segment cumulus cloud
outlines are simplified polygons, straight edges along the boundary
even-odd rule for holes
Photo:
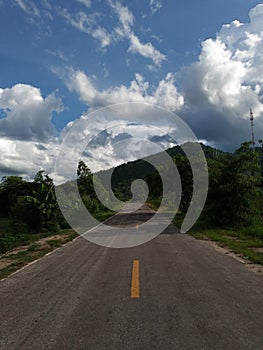
[[[60,144],[59,140],[54,135],[54,128],[51,120],[53,112],[59,113],[64,109],[61,100],[54,93],[50,94],[46,97],[42,96],[40,89],[27,84],[17,84],[10,88],[0,89],[0,110],[1,114],[0,123],[0,177],[7,175],[19,175],[31,180],[38,170],[43,169],[51,173],[53,169],[55,157]]]
[[[184,141],[188,136],[183,131],[175,116],[167,110],[173,111],[180,108],[183,104],[183,98],[177,91],[173,74],[170,73],[153,88],[140,74],[136,74],[134,79],[129,86],[119,86],[100,91],[95,87],[93,80],[83,72],[71,70],[69,74],[69,78],[66,82],[70,90],[78,93],[80,97],[89,107],[88,113],[84,113],[81,118],[68,124],[61,133],[61,139],[65,140],[63,144],[63,153],[58,163],[65,179],[70,178],[74,172],[77,160],[81,158],[87,163],[93,172],[116,166],[124,162],[144,157]]]
[[[61,112],[63,108],[61,100],[54,93],[49,95],[43,99],[40,89],[29,85],[22,84],[18,84],[10,88],[0,89],[0,108],[6,117],[0,119],[0,135],[3,137],[7,137],[15,139],[28,140],[46,140],[53,136],[53,126],[51,122],[53,112]]]
[[[214,39],[205,40],[202,44],[199,60],[183,70],[183,88],[181,92],[176,88],[175,74],[169,73],[153,87],[141,74],[135,74],[135,78],[130,83],[99,90],[92,77],[79,70],[70,69],[64,79],[69,89],[77,94],[88,106],[90,111],[121,102],[139,102],[159,105],[171,111],[177,111],[193,129],[198,138],[218,147],[233,150],[242,142],[250,139],[249,108],[253,109],[255,117],[255,128],[256,138],[262,138],[263,129],[263,3],[250,10],[250,21],[242,24],[237,20],[223,26]],[[32,174],[41,168],[52,171],[55,156],[60,146],[60,141],[74,124],[78,121],[69,123],[61,133],[59,140],[49,138],[53,136],[52,113],[61,111],[61,100],[54,94],[43,97],[40,90],[28,85],[19,84],[9,89],[0,89],[0,108],[5,115],[0,120],[0,146],[2,151],[0,155],[0,174]],[[119,164],[123,161],[134,159],[139,155],[138,151],[142,148],[142,142],[136,138],[147,139],[168,148],[173,143],[169,136],[172,123],[168,124],[158,112],[153,118],[159,125],[161,131],[149,129],[146,125],[150,118],[138,109],[129,114],[123,106],[122,114],[130,116],[112,130],[108,129],[114,125],[117,112],[113,108],[112,119],[104,118],[103,113],[88,120],[86,129],[79,128],[71,138],[64,157],[65,170],[77,151],[73,148],[82,140],[95,135],[99,135],[90,148],[83,153],[84,158],[94,171]],[[118,2],[111,3],[113,9],[118,16],[119,24],[112,33],[104,32],[102,27],[96,26],[96,16],[80,13],[76,18],[64,11],[63,16],[69,20],[74,20],[71,24],[88,33],[92,32],[104,47],[117,40],[128,39],[130,44],[130,53],[138,47],[137,51],[153,61],[154,65],[159,65],[165,58],[159,57],[152,45],[142,44],[133,31],[135,19],[129,9]],[[152,151],[152,147],[145,146],[145,153]],[[79,119],[89,118],[87,114]],[[69,175],[65,171],[65,176],[61,181]],[[175,130],[173,135],[178,136]]]
[[[59,143],[55,139],[51,142],[39,145],[35,145],[33,142],[29,141],[16,140],[3,138],[0,138],[0,146],[1,150],[0,157],[0,177],[7,175],[17,175],[22,176],[27,179],[32,179],[37,172],[41,169],[44,169],[51,174],[53,170],[55,158],[59,148]]]
[[[200,136],[222,145],[223,139],[225,145],[232,146],[250,138],[248,118],[249,108],[253,108],[256,119],[257,130],[261,136],[263,132],[261,119],[257,117],[263,116],[263,73],[262,69],[263,63],[263,3],[250,10],[250,23],[241,23],[237,20],[223,26],[214,40],[210,39],[203,42],[199,60],[184,71],[184,94],[187,107],[185,115],[191,122],[192,126],[203,135]]]
[[[117,103],[132,102],[142,102],[149,103],[161,106],[169,110],[174,111],[178,110],[183,106],[184,102],[183,96],[178,91],[175,85],[175,79],[173,73],[168,73],[166,77],[160,81],[155,89],[151,89],[149,82],[145,81],[142,75],[138,74],[135,74],[135,78],[128,87],[124,85],[119,86],[100,91],[96,89],[91,78],[87,76],[84,72],[77,70],[78,71],[71,70],[67,78],[66,83],[69,89],[78,93],[82,101],[84,101],[90,108],[98,108]],[[148,93],[150,89],[153,93]]]
[[[149,85],[139,73],[128,87],[122,86],[99,92],[94,86],[90,78],[80,71],[72,72],[71,88],[79,92],[84,100],[91,105],[90,111],[112,103],[126,102],[130,100],[136,101],[141,100],[142,104],[122,105],[115,108],[111,106],[107,110],[101,109],[94,113],[86,113],[78,119],[69,123],[62,131],[59,137],[55,138],[52,132],[51,115],[53,110],[61,111],[61,101],[53,95],[43,98],[39,89],[27,85],[19,84],[10,89],[1,89],[0,94],[1,109],[7,114],[0,121],[1,136],[0,141],[1,152],[0,157],[0,176],[18,174],[28,179],[32,179],[36,172],[41,169],[47,170],[57,183],[70,179],[78,163],[73,161],[82,158],[94,172],[103,169],[118,165],[126,161],[131,160],[151,154],[156,151],[169,147],[171,141],[167,137],[173,123],[173,116],[165,110],[154,107],[143,102],[170,105],[171,109],[179,106],[182,102],[176,88],[171,86],[174,84],[173,75],[169,75],[158,84],[153,93],[149,94]],[[61,148],[64,153],[61,159],[63,170],[63,174],[54,173],[54,165]],[[154,119],[160,128],[151,126]],[[62,142],[66,137],[67,143],[62,146]],[[89,142],[89,146],[85,149],[81,146],[85,145]],[[152,144],[155,139],[156,145]],[[174,106],[176,100],[178,104]],[[70,132],[73,127],[74,132]],[[153,138],[158,135],[158,139]]]
[[[168,113],[171,118],[170,113],[149,107],[143,108],[139,117],[125,112],[123,105],[118,105],[115,109],[109,108],[97,110],[95,113],[89,113],[85,114],[77,121],[67,126],[63,132],[63,149],[58,162],[60,171],[58,173],[63,175],[65,179],[70,178],[76,169],[78,159],[83,159],[89,166],[93,172],[116,166],[125,162],[141,158],[167,148],[176,143],[167,133],[174,135],[179,132],[174,131],[168,124],[163,122],[166,118]],[[157,112],[159,118],[162,119],[161,128],[151,125],[153,111]],[[129,109],[133,109],[134,112],[138,111],[135,106],[129,105]],[[132,120],[137,119],[138,123],[130,122],[126,120],[130,118]],[[169,121],[172,122],[172,117]]]

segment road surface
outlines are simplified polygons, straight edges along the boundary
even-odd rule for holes
[[[166,231],[150,242],[133,248],[121,249],[106,248],[91,243],[80,237],[4,280],[0,282],[0,349],[17,349],[21,350],[48,349],[122,350],[131,349],[137,350],[200,349],[229,349],[234,350],[251,349],[256,350],[263,349],[263,277],[249,270],[243,265],[229,256],[221,254],[204,242],[196,240],[184,234],[180,234],[171,225]],[[121,214],[113,217],[108,223],[120,226],[124,224],[138,225],[152,214],[145,209],[134,214]]]

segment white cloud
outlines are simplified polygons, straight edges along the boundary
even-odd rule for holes
[[[119,20],[121,24],[121,26],[119,29],[123,36],[129,37],[131,33],[131,28],[134,24],[134,18],[133,14],[129,11],[128,7],[124,6],[119,2],[118,1],[114,2],[111,0],[109,2],[110,5],[117,15]]]
[[[173,74],[172,73],[168,73],[166,77],[162,80],[160,81],[156,90],[153,97],[153,101],[154,99],[158,105],[162,106],[171,111],[175,111],[180,109],[183,105],[184,103],[184,99],[182,95],[178,93],[177,89],[175,85],[175,79]]]
[[[105,48],[121,40],[127,39],[129,43],[128,53],[139,54],[143,57],[152,60],[155,67],[159,67],[162,62],[166,60],[166,56],[156,49],[151,42],[142,43],[139,38],[132,29],[134,25],[135,19],[128,7],[124,6],[118,1],[109,0],[109,4],[117,16],[119,23],[113,30],[107,30],[97,23],[100,16],[98,13],[90,13],[88,14],[82,11],[72,15],[66,8],[59,8],[58,13],[71,25],[81,31],[92,36],[92,37],[100,42],[101,48]],[[84,2],[82,0],[77,1]]]
[[[38,8],[32,0],[14,0],[17,5],[25,12],[29,15],[34,15],[32,16],[40,17],[40,12]]]
[[[150,5],[151,13],[152,15],[158,11],[162,8],[162,4],[160,0],[150,0]]]
[[[88,15],[84,12],[79,12],[74,16],[73,16],[69,13],[67,9],[61,9],[61,10],[60,14],[74,27],[78,29],[83,32],[90,34],[90,33],[92,29],[94,25],[95,27],[96,21],[95,16],[91,14],[89,15]]]
[[[22,84],[18,84],[10,88],[0,89],[0,107],[4,112],[6,116],[0,120],[0,136],[9,137],[16,139],[29,140],[45,140],[53,136],[53,126],[51,122],[53,112],[58,112],[62,111],[62,104],[60,99],[55,94],[51,94],[44,98],[43,98],[39,89],[29,85]]]
[[[166,56],[156,49],[151,42],[146,43],[142,43],[138,37],[134,33],[132,29],[134,22],[134,18],[133,14],[129,11],[128,7],[123,6],[120,2],[114,2],[110,0],[109,2],[111,6],[117,15],[121,26],[116,28],[115,32],[119,37],[128,39],[130,43],[128,50],[128,52],[137,53],[144,57],[152,60],[155,66],[160,66],[162,62],[166,60]]]
[[[71,70],[68,79],[66,83],[69,89],[78,93],[81,99],[85,102],[92,108],[97,108],[117,103],[128,102],[144,102],[159,105],[172,111],[179,110],[183,105],[184,101],[182,95],[177,90],[175,86],[175,80],[173,74],[169,73],[164,79],[160,81],[155,89],[151,88],[152,94],[149,93],[149,85],[140,74],[135,74],[135,79],[131,82],[129,87],[122,85],[117,87],[113,87],[99,92],[94,85],[93,81],[84,72]]]
[[[118,165],[126,161],[130,161],[153,153],[170,146],[172,142],[167,139],[168,133],[173,133],[177,140],[183,135],[178,135],[178,131],[174,130],[174,115],[165,110],[174,111],[180,109],[183,104],[183,98],[176,89],[174,75],[170,73],[154,88],[139,74],[135,74],[135,79],[127,86],[123,85],[100,91],[96,88],[93,79],[81,71],[72,70],[68,74],[68,79],[66,83],[69,89],[78,93],[80,97],[89,107],[89,113],[85,113],[79,119],[69,123],[60,134],[61,139],[66,140],[63,144],[63,155],[60,159],[59,166],[60,182],[71,177],[74,173],[77,161],[80,157],[87,163],[93,172]],[[157,134],[159,138],[156,142],[149,143],[150,139],[155,139]],[[83,154],[83,149],[90,141],[91,143]],[[157,108],[151,105],[160,106],[164,108]],[[126,102],[138,102],[130,104]]]
[[[153,63],[157,66],[159,66],[166,58],[165,56],[156,49],[154,47],[150,42],[145,44],[142,44],[138,38],[134,34],[130,34],[130,46],[127,52],[138,53],[143,56],[143,57],[152,59]]]
[[[102,49],[103,48],[111,44],[112,39],[110,34],[103,28],[102,27],[98,27],[92,31],[91,34],[93,38],[99,40],[101,44]]]
[[[75,0],[78,2],[84,5],[88,8],[92,7],[91,6],[91,0]]]
[[[99,90],[92,77],[79,70],[70,70],[65,80],[69,89],[78,93],[79,97],[89,106],[89,111],[93,111],[101,107],[123,102],[139,102],[159,105],[171,111],[179,111],[196,133],[199,139],[204,139],[210,144],[231,149],[238,147],[239,143],[250,138],[249,110],[252,106],[255,117],[255,128],[256,138],[262,138],[263,131],[263,3],[250,10],[250,23],[241,23],[237,20],[223,26],[215,38],[203,41],[199,60],[184,70],[183,95],[178,92],[174,74],[170,73],[154,87],[139,74],[128,84]],[[54,139],[52,120],[52,113],[62,111],[62,104],[59,98],[54,94],[43,97],[40,90],[29,85],[18,84],[9,89],[0,89],[0,107],[7,115],[0,119],[0,174],[19,174],[29,176],[42,168],[52,172],[55,157],[60,145],[60,139]],[[63,10],[61,15],[78,29],[91,35],[105,47],[119,40],[127,39],[130,45],[129,52],[137,53],[153,61],[152,70],[166,59],[151,43],[143,44],[133,32],[135,18],[128,8],[115,1],[111,5],[118,17],[119,25],[111,34],[97,24],[97,15],[81,12],[74,16]],[[120,164],[120,153],[124,160],[136,157],[141,146],[139,142],[133,144],[129,138],[125,141],[127,146],[117,149],[113,142],[114,138],[120,134],[128,133],[135,137],[141,138],[158,135],[160,140],[165,140],[168,132],[166,121],[156,113],[155,119],[163,129],[163,133],[150,133],[146,128],[135,126],[124,125],[107,136],[110,144],[106,147],[100,146],[93,149],[92,158],[87,155],[86,160],[92,162],[95,171],[102,167]],[[88,135],[95,134],[115,121],[104,119],[100,116],[96,119],[90,118],[87,130],[79,130],[72,139],[65,158],[65,169],[74,155],[74,146]],[[15,1],[25,12],[30,2],[23,0]],[[136,115],[138,123],[140,114],[121,111],[131,119]],[[60,136],[63,137],[74,122],[66,126]],[[142,121],[146,125],[148,116],[144,115]]]
[[[174,116],[170,113],[164,110],[149,105],[141,104],[130,104],[126,106],[122,104],[100,109],[92,113],[86,113],[73,123],[70,123],[66,126],[61,135],[64,139],[62,152],[58,162],[58,174],[66,179],[71,178],[76,170],[76,165],[80,158],[84,160],[93,172],[119,165],[125,162],[144,157],[164,149],[174,144],[168,134],[175,136],[175,141],[179,133],[170,125],[174,124]],[[160,122],[159,127],[153,126],[152,123],[155,118]]]
[[[63,8],[65,9],[60,9],[59,14],[63,16],[67,21],[69,24],[81,31],[92,36],[95,39],[99,40],[100,42],[101,47],[104,48],[109,45],[110,45],[112,41],[112,37],[110,33],[109,33],[102,27],[98,25],[97,26],[97,21],[96,19],[98,15],[96,13],[92,14],[87,14],[84,12],[79,12],[74,16],[67,11],[67,9]]]
[[[54,129],[51,118],[54,111],[58,113],[63,110],[62,101],[53,93],[44,98],[41,93],[40,89],[29,85],[22,84],[18,84],[10,88],[0,89],[0,110],[6,115],[0,119],[0,178],[5,175],[18,175],[23,176],[27,179],[32,179],[38,170],[44,169],[50,173],[53,171],[55,158],[61,142],[54,136]]]
[[[55,50],[57,51],[53,50],[45,49],[44,51],[45,53],[54,57],[56,57],[63,61],[68,61],[68,59],[65,54],[62,50]]]
[[[1,150],[0,157],[0,178],[5,175],[17,175],[25,177],[27,179],[32,179],[38,171],[43,169],[52,174],[55,158],[59,148],[59,144],[55,139],[52,142],[41,144],[41,147],[37,144],[31,141],[14,140],[12,139],[0,138],[0,146]]]
[[[260,4],[250,11],[250,23],[241,23],[237,20],[223,26],[217,35],[215,40],[209,39],[203,42],[200,56],[198,62],[196,62],[189,68],[184,71],[185,80],[184,83],[184,93],[190,113],[196,113],[195,122],[191,116],[193,126],[200,130],[202,125],[204,131],[215,139],[222,140],[224,135],[228,140],[229,144],[239,143],[250,138],[249,123],[248,119],[249,113],[249,108],[252,107],[256,118],[263,116],[263,73],[262,69],[263,63],[263,4]],[[258,133],[263,133],[262,124],[259,119],[256,123]],[[207,138],[204,134],[200,136]],[[229,131],[230,135],[226,135]]]

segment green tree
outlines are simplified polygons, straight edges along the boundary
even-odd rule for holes
[[[12,217],[13,221],[18,222],[23,222],[26,224],[29,231],[39,229],[43,229],[55,231],[59,228],[58,224],[59,218],[61,215],[57,204],[56,199],[53,180],[49,176],[44,170],[40,170],[36,175],[33,182],[31,184],[32,192],[24,196],[20,196],[17,202],[12,211]],[[27,216],[24,216],[24,208],[22,207],[28,208],[37,219],[38,217],[38,224],[36,225],[35,221],[27,220]]]
[[[93,186],[93,181],[92,174],[90,170],[84,161],[80,160],[78,166],[77,170],[77,174],[78,178],[77,181],[79,192],[81,197],[86,194],[87,195],[88,195],[92,198],[96,197],[95,192]]]
[[[182,187],[182,196],[181,198],[180,209],[182,213],[186,213],[189,207],[191,201],[193,189],[193,177],[191,167],[189,162],[186,156],[182,154],[178,154],[173,157],[173,159],[178,169],[180,176]]]
[[[85,179],[91,175],[91,172],[87,165],[86,165],[84,161],[80,160],[78,165],[77,174],[78,178],[83,180],[84,179]]]
[[[26,199],[27,196],[19,196],[15,204],[11,207],[9,218],[10,216],[12,230],[15,235],[37,232],[41,230],[41,214],[38,206],[34,203]]]
[[[250,224],[259,217],[258,198],[261,192],[260,186],[261,182],[260,168],[259,166],[258,153],[253,150],[250,146],[251,142],[245,142],[236,150],[234,154],[225,156],[218,161],[210,162],[210,184],[209,195],[207,204],[209,212],[214,220],[219,224],[223,224],[241,226]]]
[[[18,197],[25,194],[28,190],[28,186],[26,182],[20,177],[16,176],[4,176],[0,184],[0,205],[1,209],[0,214],[1,217],[7,217],[9,214],[11,209],[17,201]]]

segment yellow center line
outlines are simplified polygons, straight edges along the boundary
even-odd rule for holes
[[[139,260],[134,260],[133,263],[132,277],[131,286],[131,298],[138,298],[140,297],[140,293],[139,276]]]

